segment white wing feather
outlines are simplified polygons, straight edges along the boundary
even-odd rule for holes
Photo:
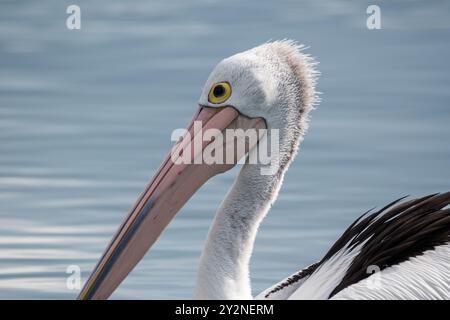
[[[385,269],[357,283],[346,288],[335,295],[332,299],[347,300],[351,299],[398,300],[409,299],[407,300],[428,299],[450,299],[450,244],[448,244],[436,247],[432,250],[427,251],[422,255],[412,258],[400,264]]]

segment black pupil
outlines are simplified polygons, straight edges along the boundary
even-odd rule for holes
[[[223,85],[218,85],[213,89],[213,93],[215,97],[220,97],[224,95],[225,93],[225,89]]]

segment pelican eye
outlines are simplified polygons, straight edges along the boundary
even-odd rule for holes
[[[231,96],[231,92],[232,92],[230,84],[227,82],[220,82],[213,85],[209,93],[208,98],[209,102],[215,104],[219,104],[224,102]]]

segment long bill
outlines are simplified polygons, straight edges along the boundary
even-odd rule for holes
[[[227,129],[256,129],[260,132],[267,127],[263,118],[249,118],[239,113],[235,108],[230,106],[220,108],[199,107],[183,138],[173,148],[135,203],[112,239],[79,295],[78,299],[107,299],[114,291],[143,257],[176,214],[197,190],[211,177],[217,174],[231,169],[256,143],[247,142],[245,150],[236,150],[236,138],[232,141],[219,139],[217,135],[206,141],[200,136],[209,129],[219,135]],[[223,148],[224,154],[234,151],[234,162],[224,161],[217,163],[208,164],[203,161],[197,161],[207,148],[218,148],[218,143]],[[262,137],[258,133],[257,140]],[[184,153],[189,152],[188,156]]]

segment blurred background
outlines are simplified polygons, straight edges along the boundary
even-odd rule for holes
[[[173,129],[184,127],[190,119],[205,80],[215,64],[225,57],[273,39],[291,38],[310,47],[307,51],[320,62],[319,90],[323,101],[312,114],[311,127],[299,154],[287,175],[279,198],[260,229],[251,266],[254,294],[299,269],[318,260],[347,226],[363,212],[405,195],[418,196],[450,189],[450,59],[450,3],[446,1],[308,1],[173,1],[74,1],[49,0],[37,1],[1,0],[0,5],[0,298],[34,298],[73,299],[79,292],[66,287],[66,267],[74,264],[81,268],[84,282],[122,219],[171,146],[170,136]],[[198,260],[212,216],[237,173],[235,169],[209,181],[182,210],[150,252],[115,293],[112,298],[192,298]],[[381,7],[381,31],[366,28],[367,8],[372,3]],[[71,3],[81,7],[81,30],[68,30],[66,9]]]

